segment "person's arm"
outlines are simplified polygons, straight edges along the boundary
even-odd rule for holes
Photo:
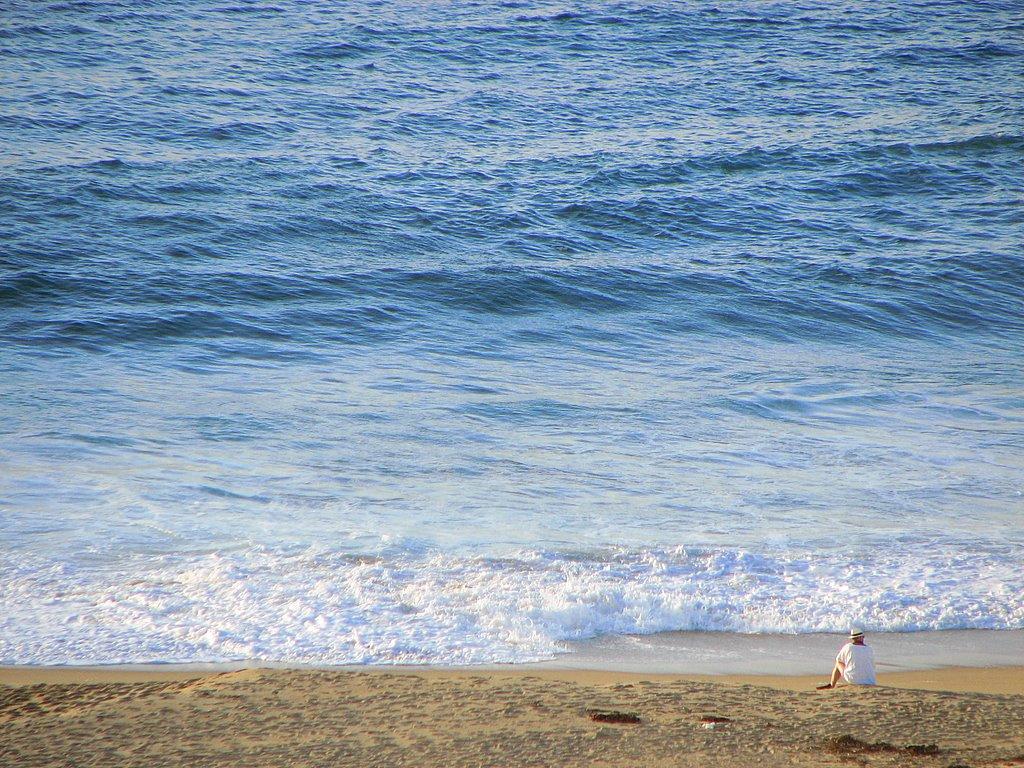
[[[834,688],[841,677],[846,666],[844,662],[837,658],[830,680],[830,687]]]
[[[847,647],[844,646],[837,655],[829,684],[829,688],[834,688],[842,676],[848,661],[848,656]]]

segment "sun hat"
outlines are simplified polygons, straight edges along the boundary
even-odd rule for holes
[[[851,628],[849,638],[853,639],[864,636],[864,632],[858,627]]]

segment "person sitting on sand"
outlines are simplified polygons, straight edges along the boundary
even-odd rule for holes
[[[831,677],[830,682],[821,688],[835,688],[841,677],[846,684],[861,685],[876,685],[876,676],[874,666],[874,657],[872,649],[865,644],[863,631],[857,628],[852,628],[850,634],[850,641],[843,646],[837,655]]]

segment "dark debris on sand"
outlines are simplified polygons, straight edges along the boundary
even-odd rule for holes
[[[586,712],[592,721],[605,723],[626,724],[639,724],[642,722],[640,716],[634,713],[588,709]]]
[[[902,747],[884,741],[868,742],[858,739],[851,735],[848,734],[830,738],[825,741],[825,749],[830,752],[841,755],[848,755],[870,753],[902,753],[918,756],[935,756],[941,754],[942,750],[936,744],[915,744]]]

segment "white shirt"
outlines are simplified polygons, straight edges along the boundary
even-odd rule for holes
[[[836,661],[844,663],[842,675],[844,681],[851,684],[864,685],[876,685],[876,676],[874,666],[874,657],[872,649],[866,645],[860,645],[850,642],[843,646],[836,657]]]

